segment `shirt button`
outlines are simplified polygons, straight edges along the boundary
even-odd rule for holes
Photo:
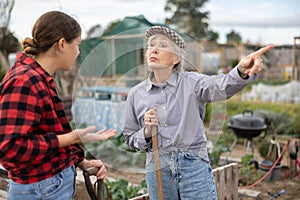
[[[167,108],[165,107],[161,107],[165,110]]]
[[[162,90],[161,93],[164,93],[164,90]]]
[[[165,124],[163,125],[166,127],[169,125]]]
[[[170,140],[167,140],[168,143],[170,143]]]

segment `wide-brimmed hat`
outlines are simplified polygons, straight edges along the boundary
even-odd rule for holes
[[[185,51],[186,47],[186,43],[184,39],[178,34],[173,30],[169,28],[161,26],[152,26],[154,27],[150,27],[146,32],[146,38],[148,39],[153,35],[157,34],[161,34],[165,35],[169,38],[180,48],[184,51]]]

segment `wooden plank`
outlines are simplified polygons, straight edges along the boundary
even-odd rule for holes
[[[257,198],[261,192],[259,191],[247,189],[240,189],[238,190],[238,194],[240,194],[245,196],[254,197],[252,198]]]
[[[143,195],[129,199],[130,200],[149,200],[150,198],[149,199],[149,194],[145,194]]]
[[[217,187],[218,192],[218,196],[220,200],[224,199],[224,195],[225,183],[225,172],[223,166],[222,168],[218,170],[219,182],[218,189]]]

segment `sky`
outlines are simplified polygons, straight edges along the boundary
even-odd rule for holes
[[[209,23],[212,30],[219,33],[219,38],[218,42],[222,43],[226,42],[226,34],[233,30],[241,35],[243,42],[249,41],[253,43],[282,45],[289,44],[293,44],[293,38],[300,35],[300,0],[248,0],[244,1],[238,0],[209,0],[205,5],[203,11],[209,11]],[[45,12],[52,10],[58,10],[63,11],[72,16],[80,23],[83,29],[83,38],[86,37],[86,32],[93,26],[99,24],[103,27],[105,27],[112,22],[130,16],[144,15],[146,19],[153,23],[163,23],[165,18],[171,15],[163,10],[167,0],[15,0],[15,5],[12,11],[11,18],[10,29],[20,41],[26,37],[31,37],[31,30],[33,25],[37,18]]]

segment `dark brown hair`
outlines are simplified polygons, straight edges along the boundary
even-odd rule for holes
[[[26,54],[36,55],[43,52],[47,51],[53,44],[63,38],[70,43],[81,34],[81,28],[79,24],[75,19],[68,15],[62,12],[58,11],[50,11],[40,16],[33,26],[32,33],[32,38],[25,38],[22,43],[24,50]]]

